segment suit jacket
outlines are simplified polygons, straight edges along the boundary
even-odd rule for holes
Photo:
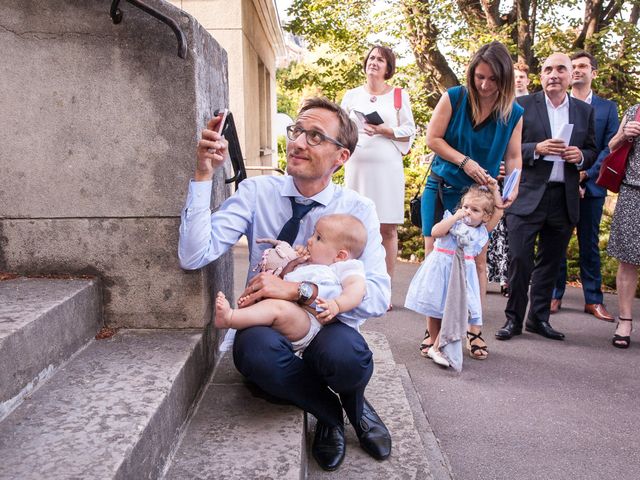
[[[534,212],[540,202],[545,191],[554,162],[544,160],[544,156],[534,159],[534,152],[536,144],[545,140],[551,138],[551,128],[546,106],[544,93],[542,91],[527,96],[516,98],[517,102],[524,108],[522,139],[522,148],[523,166],[518,195],[517,199],[509,209],[508,213],[519,215],[528,215]],[[583,156],[583,163],[580,169],[588,169],[596,159],[597,153],[595,141],[595,131],[594,110],[590,105],[582,101],[569,97],[569,123],[574,125],[569,145],[576,146],[581,149]],[[565,193],[566,204],[570,222],[574,224],[579,220],[579,170],[576,164],[564,163]]]
[[[585,185],[586,188],[585,197],[606,197],[607,193],[606,188],[599,186],[595,182],[598,177],[600,169],[604,159],[610,152],[607,144],[619,128],[619,121],[616,103],[593,94],[591,105],[595,112],[595,136],[596,146],[599,153],[596,160],[593,164],[587,171],[588,179]]]

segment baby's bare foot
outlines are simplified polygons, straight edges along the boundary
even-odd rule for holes
[[[215,326],[218,328],[229,328],[232,326],[232,322],[233,310],[230,305],[225,296],[222,292],[218,292],[216,299],[215,305],[216,309],[215,316]]]

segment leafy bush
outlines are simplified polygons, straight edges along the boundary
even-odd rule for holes
[[[425,175],[428,168],[427,152],[424,137],[418,137],[414,144],[410,154],[404,157],[405,169],[405,220],[403,225],[399,226],[398,231],[398,251],[399,257],[406,260],[419,261],[423,260],[424,256],[424,244],[421,229],[412,225],[409,218],[409,210],[410,200],[415,196],[417,192],[421,193],[425,182]]]

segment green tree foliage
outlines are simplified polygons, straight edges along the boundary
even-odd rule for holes
[[[443,3],[437,0],[397,0],[405,15],[406,34],[416,58],[416,62],[424,76],[425,94],[433,99],[429,104],[434,105],[441,92],[459,82],[460,68],[466,65],[469,56],[481,45],[497,38],[509,47],[515,60],[525,61],[530,67],[534,81],[541,61],[554,51],[572,52],[584,49],[595,55],[601,65],[599,77],[595,87],[600,95],[617,101],[623,109],[640,100],[640,33],[637,27],[640,10],[639,0],[491,0],[487,1],[465,0]]]
[[[481,45],[496,39],[508,46],[514,60],[525,61],[531,68],[532,91],[540,87],[538,74],[540,63],[552,52],[586,50],[598,59],[599,67],[594,89],[599,95],[617,102],[621,113],[630,106],[640,101],[640,0],[456,0],[448,3],[437,0],[294,0],[288,12],[292,20],[285,28],[305,41],[311,51],[310,58],[303,63],[294,63],[278,72],[278,109],[294,116],[301,99],[307,96],[321,94],[339,102],[345,90],[363,84],[365,79],[361,62],[370,45],[376,43],[387,44],[403,57],[402,45],[408,45],[415,61],[401,62],[392,84],[408,89],[418,130],[418,138],[411,155],[405,158],[406,206],[420,185],[425,169],[424,131],[433,108],[445,90],[464,81],[465,69],[470,57]],[[406,259],[413,255],[420,259],[424,252],[420,231],[407,222],[399,230],[400,255]],[[616,261],[603,254],[604,284],[614,289]],[[575,247],[572,243],[569,249],[569,277],[576,279]],[[610,214],[603,217],[601,245],[605,245],[608,238]]]
[[[538,84],[537,74],[540,62],[553,51],[571,52],[585,48],[600,60],[599,74],[594,87],[602,96],[617,101],[622,109],[640,101],[640,33],[637,27],[640,14],[640,0],[458,0],[451,2],[436,0],[344,0],[340,2],[325,0],[295,0],[288,11],[292,19],[286,29],[304,39],[316,56],[305,66],[293,65],[284,80],[287,91],[299,92],[310,87],[332,99],[339,99],[344,91],[364,82],[360,62],[370,43],[382,39],[393,47],[408,41],[416,63],[406,69],[411,74],[405,83],[415,105],[414,112],[421,122],[429,119],[431,110],[444,90],[459,83],[470,55],[481,45],[495,39],[502,41],[510,48],[514,58],[530,65],[535,88]]]
[[[344,0],[340,2],[325,0],[293,0],[288,12],[293,18],[285,28],[294,35],[303,38],[311,50],[309,61],[303,65],[292,63],[283,78],[283,84],[286,89],[299,93],[305,92],[324,95],[335,100],[342,96],[345,90],[361,83],[363,79],[361,61],[368,48],[367,37],[371,32],[377,30],[371,24],[371,8],[374,3],[370,0]]]

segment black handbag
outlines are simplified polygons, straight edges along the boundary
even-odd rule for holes
[[[420,189],[410,201],[409,210],[411,224],[417,227],[422,228],[421,208],[421,200]]]

